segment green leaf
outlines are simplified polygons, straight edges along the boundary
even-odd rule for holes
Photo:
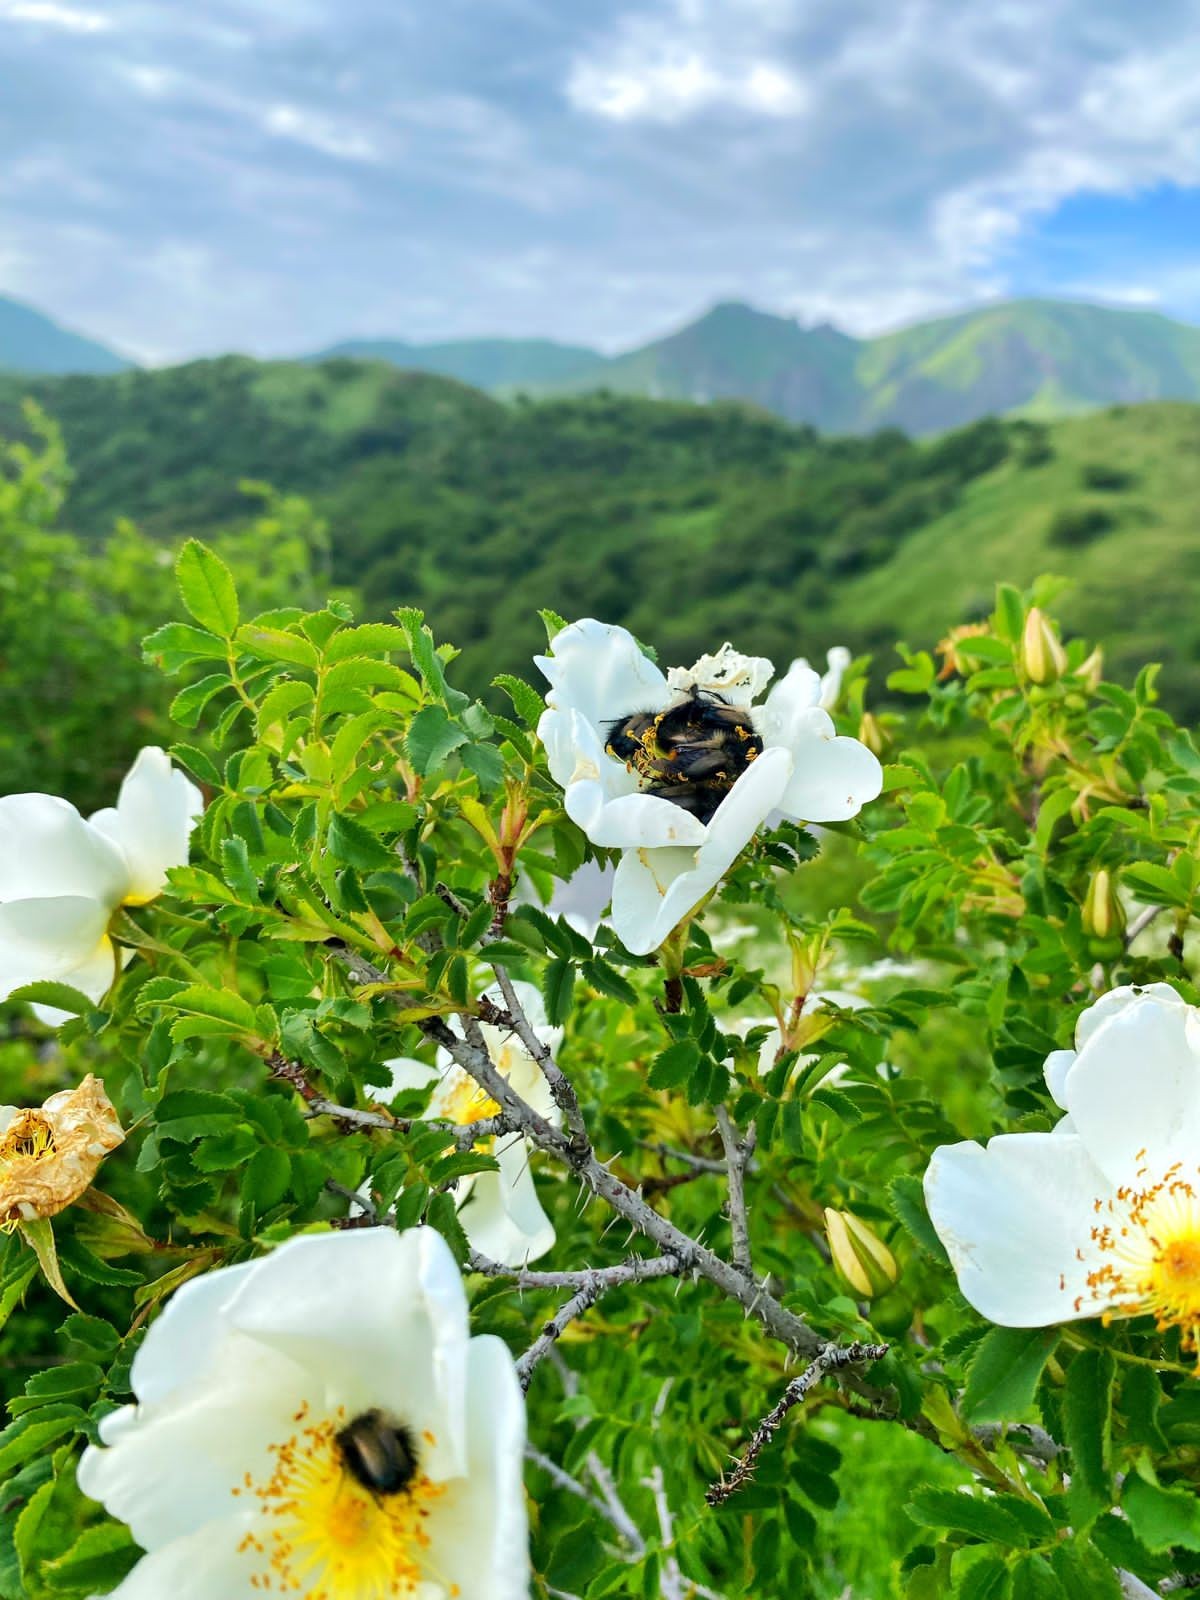
[[[191,728],[196,726],[205,707],[217,694],[231,686],[231,681],[227,673],[216,673],[208,676],[182,689],[174,698],[169,708],[169,717],[182,727]]]
[[[187,609],[202,627],[226,639],[231,638],[237,629],[239,614],[236,586],[230,570],[214,552],[198,540],[189,539],[181,549],[175,568],[180,594]]]
[[[1064,1600],[1064,1591],[1049,1561],[1041,1554],[1028,1554],[1017,1562],[1012,1571],[1012,1600]]]
[[[397,865],[397,857],[376,835],[357,821],[336,811],[330,818],[327,840],[327,848],[334,859],[361,871],[368,871]]]
[[[66,1285],[62,1275],[52,1224],[49,1218],[42,1217],[18,1223],[18,1229],[23,1239],[34,1251],[43,1275],[55,1293],[69,1305],[78,1310],[76,1303]]]
[[[539,608],[538,614],[542,621],[546,631],[548,645],[552,647],[555,637],[569,625],[558,613],[548,608]]]
[[[894,1213],[905,1230],[928,1256],[946,1266],[950,1265],[948,1256],[926,1210],[921,1179],[911,1175],[901,1175],[891,1181],[888,1191]]]
[[[45,1451],[47,1446],[69,1434],[82,1430],[87,1422],[87,1413],[77,1406],[63,1404],[42,1408],[12,1422],[0,1432],[0,1477],[6,1477],[30,1458]]]
[[[657,1089],[668,1089],[679,1088],[689,1082],[701,1058],[701,1053],[697,1045],[690,1039],[683,1039],[676,1042],[659,1053],[651,1064],[648,1076],[649,1087]]]
[[[291,1165],[287,1152],[270,1146],[262,1146],[247,1165],[243,1185],[243,1194],[252,1200],[260,1213],[271,1209],[283,1199],[289,1188],[291,1176]]]
[[[229,650],[225,640],[206,630],[193,627],[186,623],[173,622],[162,626],[142,641],[143,658],[158,665],[167,673],[178,671],[188,661],[196,659],[225,659]]]
[[[226,1025],[230,1030],[251,1033],[257,1032],[257,1021],[254,1009],[248,1001],[230,991],[194,983],[177,992],[171,997],[169,1004],[181,1012],[214,1020]]]
[[[441,706],[426,706],[414,717],[406,736],[406,745],[409,757],[419,774],[427,776],[443,764],[449,754],[468,742],[468,736],[463,729],[453,722]]]
[[[926,1487],[918,1490],[906,1508],[907,1514],[917,1523],[939,1530],[960,1532],[985,1541],[1015,1548],[1026,1548],[1027,1540],[1020,1524],[999,1500],[978,1498],[970,1494]]]
[[[97,1010],[97,1004],[80,991],[65,983],[48,980],[40,980],[18,987],[7,996],[10,1001],[41,1004],[77,1015],[84,1015]]]
[[[545,1000],[548,1021],[555,1026],[562,1025],[570,1015],[570,1007],[576,973],[574,963],[566,956],[556,956],[548,962],[543,976],[542,989]]]
[[[992,1552],[987,1552],[969,1566],[955,1584],[953,1592],[954,1600],[1003,1600],[1010,1594],[1010,1573],[1008,1565],[1002,1557]]]
[[[1050,1557],[1052,1567],[1068,1600],[1121,1600],[1121,1587],[1111,1564],[1092,1545],[1082,1542],[1057,1545]]]
[[[1134,1533],[1149,1551],[1160,1553],[1179,1547],[1194,1551],[1200,1550],[1200,1498],[1191,1490],[1159,1487],[1148,1482],[1136,1473],[1131,1473],[1126,1480],[1121,1503]]]
[[[253,654],[270,661],[277,661],[315,671],[319,665],[319,653],[311,642],[299,634],[250,622],[239,629],[237,635],[238,643]]]
[[[42,1563],[40,1576],[52,1591],[110,1591],[128,1574],[141,1558],[142,1552],[125,1526],[117,1523],[103,1523],[86,1529],[65,1554]]]
[[[990,1330],[978,1347],[969,1369],[962,1407],[963,1418],[969,1423],[1022,1420],[1030,1409],[1043,1368],[1058,1343],[1059,1329],[1014,1329],[997,1327]]]
[[[1108,1351],[1090,1349],[1075,1354],[1068,1369],[1063,1407],[1064,1441],[1072,1455],[1068,1499],[1073,1527],[1082,1533],[1112,1505],[1114,1493],[1111,1466],[1112,1389],[1117,1365]]]
[[[505,673],[497,676],[492,680],[494,686],[501,688],[507,693],[518,715],[531,729],[535,729],[545,708],[545,703],[541,695],[532,687],[522,679],[512,674]]]
[[[185,767],[201,782],[217,790],[222,787],[221,777],[214,763],[205,752],[190,744],[177,742],[171,746],[169,752],[176,763]]]
[[[408,636],[404,629],[385,623],[369,623],[338,631],[326,644],[324,654],[325,661],[330,664],[361,656],[406,650],[409,646]]]

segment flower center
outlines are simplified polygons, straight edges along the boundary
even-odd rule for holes
[[[502,1108],[474,1079],[461,1068],[456,1066],[447,1075],[444,1081],[438,1112],[459,1125],[466,1125],[500,1115]]]
[[[52,1160],[57,1153],[52,1127],[43,1114],[37,1110],[27,1109],[19,1112],[0,1141],[0,1181],[12,1203],[6,1205],[0,1219],[0,1233],[11,1233],[22,1220],[27,1220],[37,1213],[26,1192],[26,1179],[33,1170]]]
[[[737,779],[762,752],[764,744],[747,710],[726,704],[719,696],[693,688],[684,699],[656,714],[636,713],[610,725],[605,750],[638,775],[643,791],[670,800],[707,824]]]
[[[1097,1222],[1091,1236],[1102,1258],[1101,1265],[1088,1274],[1088,1288],[1108,1305],[1105,1317],[1153,1314],[1161,1331],[1174,1327],[1181,1329],[1184,1350],[1200,1351],[1200,1190],[1183,1175],[1182,1163],[1175,1163],[1159,1181],[1143,1189],[1120,1188],[1112,1201],[1096,1203]]]
[[[243,1537],[239,1550],[258,1560],[251,1588],[305,1596],[309,1600],[397,1600],[437,1593],[453,1598],[458,1587],[439,1585],[426,1524],[431,1506],[446,1492],[445,1485],[433,1483],[414,1460],[399,1489],[391,1490],[382,1477],[374,1488],[363,1465],[374,1447],[386,1455],[397,1437],[410,1438],[404,1429],[384,1430],[373,1447],[368,1436],[381,1414],[372,1411],[348,1421],[343,1410],[330,1419],[310,1424],[305,1406],[295,1415],[296,1432],[283,1443],[269,1447],[274,1466],[265,1481],[257,1483],[248,1475],[232,1495],[253,1498],[263,1519]],[[354,1436],[357,1450],[350,1452],[346,1440]]]

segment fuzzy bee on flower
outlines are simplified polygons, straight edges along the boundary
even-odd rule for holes
[[[769,659],[743,655],[727,643],[689,668],[672,668],[665,676],[625,629],[587,618],[561,629],[537,664],[551,685],[538,731],[554,778],[563,788],[565,810],[596,846],[623,851],[613,882],[611,919],[624,945],[636,955],[653,952],[716,886],[769,815],[810,822],[846,821],[882,791],[882,769],[876,756],[857,739],[838,735],[826,706],[837,696],[846,663],[844,651],[830,652],[830,670],[824,679],[800,658],[760,701],[775,672]]]

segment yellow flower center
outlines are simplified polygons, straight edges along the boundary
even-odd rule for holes
[[[31,1170],[51,1160],[57,1152],[52,1128],[46,1117],[38,1110],[26,1109],[16,1114],[0,1142],[0,1186],[15,1183],[14,1192],[24,1192],[24,1179]],[[11,1233],[22,1220],[28,1220],[18,1205],[13,1204],[0,1219],[0,1232]]]
[[[442,1101],[438,1112],[459,1125],[466,1125],[499,1115],[502,1108],[472,1077],[456,1065],[451,1071],[444,1082]]]
[[[1161,1332],[1173,1327],[1181,1329],[1183,1348],[1200,1353],[1200,1190],[1184,1176],[1182,1163],[1176,1163],[1156,1182],[1142,1188],[1122,1187],[1112,1200],[1095,1202],[1096,1221],[1091,1236],[1103,1262],[1088,1274],[1087,1285],[1097,1299],[1108,1303],[1105,1318],[1153,1314]]]
[[[458,1587],[439,1585],[426,1523],[430,1507],[447,1491],[418,1470],[399,1492],[377,1493],[364,1486],[351,1472],[336,1438],[347,1422],[344,1412],[321,1422],[309,1423],[307,1406],[295,1414],[296,1432],[281,1444],[271,1446],[274,1467],[265,1482],[257,1483],[248,1475],[232,1495],[254,1498],[264,1519],[245,1535],[239,1548],[262,1562],[249,1581],[255,1590],[305,1596],[309,1600],[401,1600],[437,1592],[453,1598]]]

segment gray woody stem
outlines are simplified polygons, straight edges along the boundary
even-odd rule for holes
[[[741,1138],[726,1107],[722,1105],[716,1109],[717,1122],[723,1144],[728,1175],[728,1206],[732,1237],[734,1266],[749,1277],[753,1271],[745,1189],[746,1170],[755,1143],[756,1131],[753,1126],[745,1140]]]
[[[721,1505],[750,1481],[758,1458],[780,1427],[789,1411],[802,1400],[825,1375],[838,1368],[876,1362],[887,1353],[888,1346],[856,1343],[843,1347],[832,1344],[823,1345],[814,1359],[804,1372],[790,1382],[779,1401],[759,1424],[742,1454],[728,1473],[708,1489],[705,1497],[709,1505],[715,1507]]]
[[[523,1390],[527,1390],[534,1370],[572,1321],[580,1317],[606,1293],[622,1284],[645,1281],[654,1278],[678,1275],[683,1269],[682,1261],[672,1256],[664,1256],[649,1261],[633,1260],[615,1267],[605,1268],[581,1274],[583,1281],[577,1290],[544,1325],[541,1334],[516,1363],[517,1374]]]

